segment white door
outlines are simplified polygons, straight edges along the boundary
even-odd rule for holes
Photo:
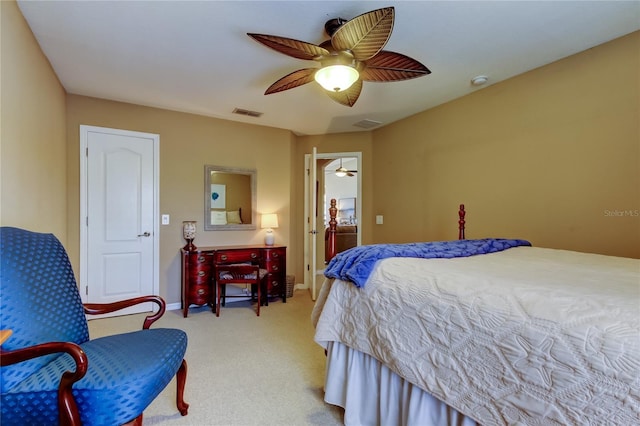
[[[307,188],[306,192],[307,196],[305,211],[306,223],[306,241],[305,258],[306,272],[305,283],[306,287],[310,289],[312,300],[316,301],[317,293],[316,287],[317,275],[317,255],[316,251],[317,237],[317,219],[318,215],[317,184],[317,164],[316,160],[317,152],[316,146],[312,148],[312,154],[305,156],[307,165],[306,163]]]
[[[81,126],[81,258],[81,292],[84,303],[108,303],[149,294],[158,294],[158,198],[157,194],[159,135],[88,126]],[[154,304],[148,303],[118,311],[112,315],[120,315],[151,311]]]

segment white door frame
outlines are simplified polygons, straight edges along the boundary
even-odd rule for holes
[[[316,282],[315,276],[324,270],[317,271],[313,278],[311,278],[308,270],[309,264],[309,242],[311,225],[307,222],[311,215],[309,211],[310,198],[310,176],[306,169],[312,154],[305,154],[304,166],[305,172],[304,216],[305,220],[304,245],[304,284],[295,286],[296,288],[305,289],[309,289],[312,298],[315,302],[319,288]],[[359,225],[363,219],[362,212],[362,152],[335,152],[333,153],[316,153],[316,160],[323,159],[357,158],[357,164],[358,176],[357,189],[356,207],[358,214]],[[362,244],[361,233],[362,226],[359,226],[357,236],[357,246]],[[320,208],[321,200],[318,200],[318,208]],[[323,239],[324,234],[320,233]]]
[[[92,131],[97,132],[105,131],[114,134],[120,134],[124,136],[147,138],[152,140],[153,146],[153,199],[153,230],[152,234],[153,244],[153,294],[158,295],[159,291],[159,179],[159,135],[155,134],[124,130],[84,125],[80,125],[80,224],[80,269],[79,273],[81,298],[83,303],[88,303],[87,288],[89,282],[88,275],[88,234],[87,230],[88,202],[87,190],[88,186],[88,160],[87,156],[88,144],[88,133]],[[153,303],[153,309],[158,307]],[[101,316],[92,316],[96,318]]]

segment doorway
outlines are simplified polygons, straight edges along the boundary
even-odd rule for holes
[[[331,198],[342,199],[345,207],[348,205],[354,207],[343,212],[346,216],[345,220],[350,220],[352,224],[357,225],[362,204],[362,152],[354,152],[317,153],[314,147],[313,154],[305,154],[305,213],[306,223],[304,247],[305,276],[303,288],[309,289],[312,300],[316,300],[317,294],[322,283],[325,264],[325,256],[324,243],[325,229],[328,224],[328,207]],[[344,176],[338,177],[335,172],[341,167],[347,170]],[[356,245],[360,245],[362,240],[361,230],[356,235]],[[336,178],[342,180],[335,183],[330,183],[327,189],[327,181],[335,181]]]

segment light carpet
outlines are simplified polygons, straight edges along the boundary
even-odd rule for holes
[[[262,306],[260,318],[255,315],[254,306],[245,301],[230,303],[221,309],[221,316],[216,318],[208,307],[191,307],[188,318],[183,318],[182,311],[169,311],[151,327],[179,328],[186,332],[189,340],[186,356],[188,371],[184,400],[190,404],[188,415],[183,417],[178,413],[175,403],[176,387],[175,378],[144,412],[144,425],[193,425],[197,426],[220,425],[342,425],[342,409],[325,403],[323,387],[325,370],[325,351],[313,341],[313,329],[310,318],[313,302],[306,290],[298,290],[285,304],[279,299],[273,299],[268,306]],[[140,329],[145,315],[139,314],[89,321],[89,327],[92,338]]]

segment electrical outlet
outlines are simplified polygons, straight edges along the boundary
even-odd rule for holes
[[[163,214],[161,218],[161,221],[162,225],[169,225],[170,223],[170,215],[168,214]]]
[[[380,225],[383,224],[383,215],[376,215],[376,224]]]

